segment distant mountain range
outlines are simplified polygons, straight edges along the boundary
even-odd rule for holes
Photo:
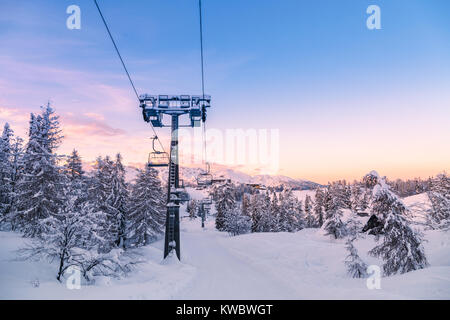
[[[234,182],[250,184],[259,184],[268,187],[275,187],[283,185],[296,190],[307,190],[314,189],[321,185],[315,182],[299,179],[294,179],[286,176],[278,175],[251,175],[223,166],[214,166],[210,169],[214,179],[221,178],[229,179]],[[192,186],[196,185],[196,177],[204,171],[200,168],[182,167],[180,169],[180,178],[183,179],[186,186]],[[128,181],[132,181],[136,176],[136,168],[131,166],[127,166],[126,169]],[[167,180],[167,168],[158,169],[160,176],[163,181]]]

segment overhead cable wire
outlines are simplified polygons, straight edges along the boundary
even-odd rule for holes
[[[117,45],[114,39],[104,16],[97,2],[97,0],[93,0],[97,8],[102,20],[104,25],[113,44],[116,52],[119,58],[128,78],[134,92],[139,102],[140,102],[140,98],[133,81],[122,57],[119,50]],[[156,131],[152,123],[150,122],[151,127],[155,136],[159,143],[163,151],[164,152],[165,152],[164,147],[156,132]]]

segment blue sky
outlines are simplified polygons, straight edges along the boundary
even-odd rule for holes
[[[383,1],[377,0],[309,1],[291,0],[227,1],[203,0],[206,71],[206,89],[214,98],[208,126],[221,129],[231,128],[280,129],[281,145],[281,174],[323,181],[336,178],[356,178],[374,168],[383,174],[402,177],[427,176],[448,168],[450,152],[438,147],[449,144],[450,134],[447,124],[450,117],[450,3],[446,1],[403,0]],[[2,0],[0,7],[0,107],[4,109],[0,120],[15,123],[18,132],[26,128],[26,115],[50,99],[70,127],[65,149],[76,147],[90,160],[98,152],[124,152],[133,163],[146,158],[140,154],[148,128],[142,120],[131,90],[92,1],[16,1]],[[196,0],[99,1],[140,93],[200,93],[198,4]],[[72,4],[80,5],[82,15],[82,30],[66,29],[66,8]],[[380,5],[382,30],[366,29],[366,8],[372,4]],[[86,124],[95,128],[88,139],[83,134]],[[137,146],[116,150],[124,140]]]

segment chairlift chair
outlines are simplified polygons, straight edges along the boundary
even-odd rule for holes
[[[153,150],[154,151],[149,154],[148,163],[148,167],[167,167],[169,164],[169,157],[167,153],[166,152],[162,152],[155,149],[155,140],[157,139],[157,135],[152,138],[152,144]]]
[[[204,172],[200,173],[197,177],[197,185],[200,186],[208,186],[212,185],[213,176],[210,173],[210,167],[208,163],[207,164],[207,170]]]

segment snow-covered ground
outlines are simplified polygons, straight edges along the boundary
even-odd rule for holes
[[[202,230],[198,219],[193,221],[183,217],[181,227],[182,262],[173,259],[167,263],[161,262],[163,241],[159,241],[140,251],[147,262],[140,265],[133,274],[121,280],[109,279],[98,279],[95,285],[84,286],[79,290],[70,290],[55,280],[57,265],[43,262],[15,261],[15,251],[26,241],[16,233],[0,232],[0,299],[450,299],[450,234],[439,231],[427,231],[425,248],[430,264],[426,269],[381,279],[381,289],[368,290],[365,279],[352,279],[347,276],[343,262],[346,252],[343,241],[332,240],[317,229],[308,229],[295,233],[262,233],[230,237],[224,233],[214,230],[214,221],[209,219],[206,230]],[[355,243],[362,258],[370,264],[381,264],[379,260],[366,256],[366,252],[374,246],[373,236],[367,236]]]

